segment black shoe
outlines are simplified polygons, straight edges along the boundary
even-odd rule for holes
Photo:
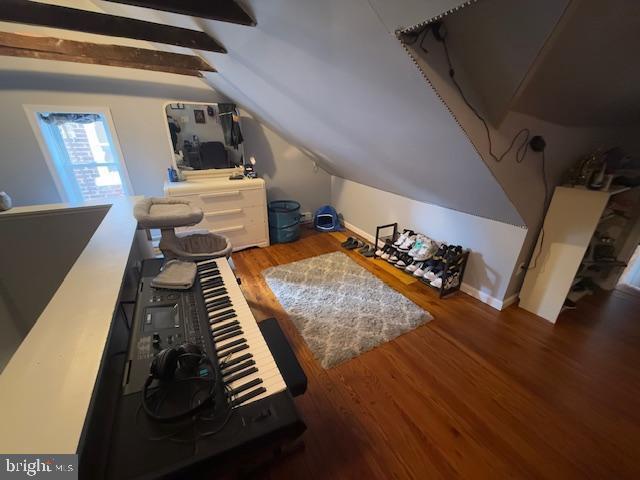
[[[355,237],[348,237],[348,239],[340,244],[342,245],[340,246],[345,247],[357,239],[353,238]]]
[[[362,247],[364,244],[358,240],[356,239],[353,240],[355,241],[345,247],[346,249],[351,250]]]
[[[364,257],[370,258],[374,257],[376,249],[373,245],[371,246],[370,246],[368,250],[365,252],[363,254]]]

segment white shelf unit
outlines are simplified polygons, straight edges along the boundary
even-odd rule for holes
[[[614,288],[625,264],[631,257],[640,237],[639,207],[634,207],[627,218],[619,216],[619,223],[611,213],[603,215],[612,198],[617,195],[632,190],[626,187],[615,188],[610,191],[593,191],[585,188],[557,187],[555,191],[540,234],[520,294],[519,306],[555,324],[582,264],[582,271],[591,266],[600,267],[600,272],[595,280],[600,287],[606,289]],[[598,242],[593,235],[599,230],[615,239],[616,262],[596,261],[584,258],[590,246]],[[632,194],[638,193],[636,188]]]

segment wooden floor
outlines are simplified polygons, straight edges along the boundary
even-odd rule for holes
[[[306,449],[271,468],[267,475],[272,479],[411,478],[523,478],[584,479],[640,478],[640,297],[633,291],[620,291],[583,299],[578,310],[566,312],[555,326],[513,305],[501,313],[463,293],[441,301],[433,290],[419,283],[407,284],[377,260],[366,259],[354,252],[350,257],[435,316],[431,322],[373,350],[329,370],[322,369],[260,275],[263,269],[342,249],[335,235],[306,232],[299,242],[236,253],[233,257],[243,282],[242,287],[258,321],[275,315],[288,337],[309,379],[308,392],[295,400],[308,427],[304,437]]]

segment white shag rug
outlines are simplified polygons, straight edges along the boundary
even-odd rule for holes
[[[318,360],[324,368],[329,368],[359,355],[425,323],[433,318],[430,314],[390,287],[341,252],[335,252],[300,261],[269,268],[262,272],[266,281]]]

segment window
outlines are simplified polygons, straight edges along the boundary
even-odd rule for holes
[[[109,114],[107,109],[68,112],[60,109],[27,108],[40,136],[40,142],[61,195],[68,201],[87,201],[105,199],[131,194],[126,172],[118,144],[115,139]]]

